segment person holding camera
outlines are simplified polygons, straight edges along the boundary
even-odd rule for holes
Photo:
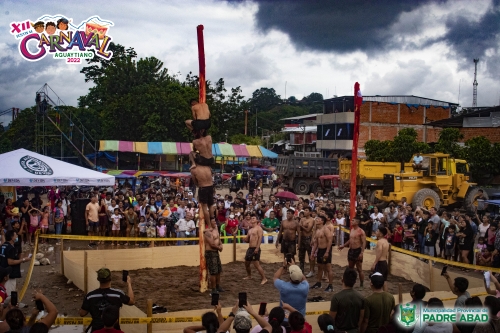
[[[15,246],[15,242],[19,239],[17,234],[14,230],[10,230],[5,233],[5,242],[2,244],[0,252],[0,266],[4,268],[11,268],[11,271],[9,275],[9,279],[4,284],[6,290],[6,294],[10,295],[12,291],[16,291],[16,279],[21,278],[21,263],[29,261],[31,257],[26,257],[20,258],[20,254],[18,250]]]
[[[127,276],[127,282],[128,290],[127,295],[122,291],[117,289],[111,288],[111,271],[107,268],[102,268],[97,271],[97,279],[100,284],[99,288],[88,293],[85,297],[79,313],[81,317],[83,317],[90,313],[92,317],[91,328],[91,332],[105,328],[102,318],[103,309],[111,305],[121,308],[123,304],[130,305],[135,305],[135,300],[134,293],[131,284],[131,280],[130,276]],[[119,329],[118,325],[114,328]]]
[[[230,330],[231,323],[233,325],[233,329],[238,333],[249,333],[252,328],[252,321],[251,316],[254,317],[262,329],[259,333],[268,333],[272,332],[272,325],[268,322],[256,312],[248,302],[241,308],[238,303],[233,307],[226,320],[222,323],[216,333],[225,333]]]

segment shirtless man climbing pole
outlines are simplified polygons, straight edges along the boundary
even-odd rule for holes
[[[299,252],[299,256],[300,268],[304,273],[305,265],[305,259],[306,251],[309,258],[310,258],[312,253],[312,245],[311,247],[313,231],[314,223],[314,219],[310,216],[311,210],[309,206],[303,208],[304,213],[304,217],[299,221],[300,231]],[[306,277],[310,277],[314,276],[314,272],[315,260],[309,260],[310,270]]]
[[[194,169],[197,165],[206,166],[211,168],[214,164],[214,160],[212,152],[212,139],[210,135],[202,135],[202,131],[194,131],[195,138],[193,141],[193,151],[190,152],[189,156],[189,160],[191,164],[190,170]]]
[[[218,229],[215,220],[211,220],[210,227],[204,231],[205,249],[205,257],[208,271],[210,275],[210,282],[212,293],[218,293],[224,291],[220,285],[220,279],[222,271],[222,267],[220,258],[219,253],[223,250],[223,246],[221,241],[219,235]]]
[[[332,260],[332,248],[333,234],[330,229],[326,225],[326,220],[325,216],[318,216],[315,220],[316,229],[314,233],[312,251],[311,260],[317,259],[318,268],[317,283],[311,287],[314,289],[320,289],[323,272],[326,271],[329,283],[325,291],[329,292],[333,292],[333,273],[331,264]]]
[[[294,261],[297,248],[297,244],[300,244],[301,240],[301,236],[300,227],[299,223],[294,219],[294,210],[290,209],[286,211],[286,219],[282,221],[282,223],[278,235],[278,242],[276,242],[276,248],[278,247],[278,243],[281,242],[281,251],[286,257],[286,254],[291,254]],[[298,243],[297,240],[297,233],[298,235]]]
[[[360,288],[363,288],[364,276],[362,268],[363,257],[363,253],[366,246],[366,236],[364,231],[359,227],[360,220],[357,216],[352,219],[351,223],[352,227],[350,237],[348,241],[345,244],[338,247],[340,252],[344,247],[349,246],[348,257],[348,263],[350,268],[354,268],[356,265],[356,268],[360,277]]]
[[[387,234],[387,229],[383,226],[379,226],[375,234],[377,238],[376,249],[375,247],[376,257],[371,269],[372,272],[378,272],[382,274],[384,278],[384,286],[383,290],[387,292],[387,285],[388,265],[387,261],[390,245],[385,237]]]
[[[246,280],[251,279],[251,269],[250,265],[252,261],[257,270],[261,276],[261,285],[265,284],[267,281],[263,270],[260,264],[260,259],[261,251],[260,246],[263,235],[263,229],[258,225],[256,216],[253,214],[250,221],[251,227],[248,232],[248,235],[244,239],[244,241],[249,243],[249,247],[246,253],[245,258],[245,266],[247,273],[247,277],[243,278]]]
[[[193,119],[189,119],[185,121],[186,126],[188,127],[190,131],[202,131],[201,135],[202,134],[206,134],[211,125],[211,121],[210,119],[211,115],[207,103],[200,103],[195,98],[190,101]]]
[[[212,176],[212,169],[209,167],[200,165],[190,171],[194,182],[198,189],[198,200],[200,204],[203,211],[205,221],[215,220],[214,211],[215,213],[214,198],[214,190]]]

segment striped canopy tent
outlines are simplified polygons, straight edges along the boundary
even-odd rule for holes
[[[124,141],[102,140],[100,142],[100,151],[125,152],[132,152],[146,154],[182,155],[188,155],[192,150],[192,144],[185,142],[138,142]],[[263,157],[270,158],[276,158],[279,156],[271,151],[261,146],[251,145],[240,145],[224,143],[216,143],[212,145],[212,152],[215,157],[233,158],[238,160],[250,157],[255,157],[259,158]]]

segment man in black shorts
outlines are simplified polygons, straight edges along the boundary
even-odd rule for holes
[[[206,134],[201,134],[205,131],[194,131],[195,138],[193,141],[193,151],[190,151],[189,158],[191,165],[190,169],[196,168],[197,165],[212,167],[215,162],[213,157],[212,148],[212,140],[211,136]]]
[[[201,131],[206,133],[211,126],[211,118],[210,120],[211,115],[207,103],[200,103],[195,98],[190,101],[193,119],[194,120],[186,120],[185,122],[187,127],[192,131]]]
[[[331,265],[332,257],[331,249],[332,251],[333,234],[329,228],[325,225],[326,221],[326,216],[318,216],[315,220],[316,230],[313,237],[313,245],[311,257],[311,260],[317,259],[318,268],[317,283],[311,289],[317,289],[321,288],[321,280],[323,276],[323,271],[327,272],[329,283],[325,291],[329,292],[333,292],[333,273]]]
[[[282,221],[278,236],[278,241],[275,246],[278,247],[278,243],[281,242],[281,253],[285,254],[291,254],[294,261],[297,248],[297,244],[300,244],[301,240],[300,226],[298,222],[293,218],[294,212],[291,208],[286,211],[286,219]],[[296,241],[298,236],[298,242]]]
[[[378,240],[376,246],[375,251],[376,257],[374,262],[372,265],[371,269],[373,272],[377,272],[381,273],[385,281],[387,281],[388,270],[388,266],[387,262],[389,249],[390,249],[388,241],[385,237],[387,234],[387,229],[383,226],[379,226],[375,234]],[[384,283],[384,291],[387,291],[387,285],[388,284]]]
[[[195,168],[191,169],[191,174],[195,185],[199,187],[198,192],[198,200],[201,206],[203,216],[206,221],[214,219],[215,221],[214,211],[215,213],[214,198],[214,190],[212,176],[212,171],[210,167],[200,165]]]
[[[350,237],[348,241],[338,247],[340,252],[344,247],[349,246],[349,249],[347,257],[349,267],[352,268],[356,267],[360,278],[360,288],[363,288],[364,276],[362,268],[363,258],[363,253],[366,246],[366,236],[364,231],[359,227],[360,219],[358,216],[355,216],[350,223],[352,227]]]
[[[260,258],[261,252],[260,245],[262,240],[263,234],[263,230],[257,222],[256,216],[253,214],[251,217],[251,227],[244,241],[249,243],[249,247],[247,250],[245,257],[245,268],[247,272],[247,276],[243,279],[246,280],[251,279],[251,268],[250,264],[252,263],[257,270],[261,276],[261,285],[265,284],[267,281],[263,270],[260,264]]]
[[[210,275],[210,281],[212,293],[218,293],[224,291],[220,286],[220,279],[222,271],[222,267],[219,253],[224,248],[220,239],[218,229],[215,220],[211,220],[210,224],[210,228],[206,229],[204,233],[205,245],[205,258],[207,266],[208,271]]]

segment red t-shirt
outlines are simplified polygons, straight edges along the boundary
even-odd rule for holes
[[[94,331],[93,333],[124,333],[123,331],[115,329],[116,328],[102,328],[102,329]]]
[[[226,222],[226,228],[225,226],[226,233],[231,233],[235,228],[236,230],[239,224],[238,220],[233,218],[234,219],[229,218]]]
[[[302,330],[298,331],[293,331],[292,329],[291,333],[312,333],[312,326],[307,322],[304,323],[304,328]]]
[[[393,241],[397,243],[401,242],[403,241],[403,237],[402,230],[403,232],[403,227],[399,226],[401,227],[398,227],[394,230]],[[401,234],[399,233],[397,232],[401,232]]]
[[[0,284],[0,303],[4,303],[4,302],[7,297],[6,289],[4,285],[2,284]]]

